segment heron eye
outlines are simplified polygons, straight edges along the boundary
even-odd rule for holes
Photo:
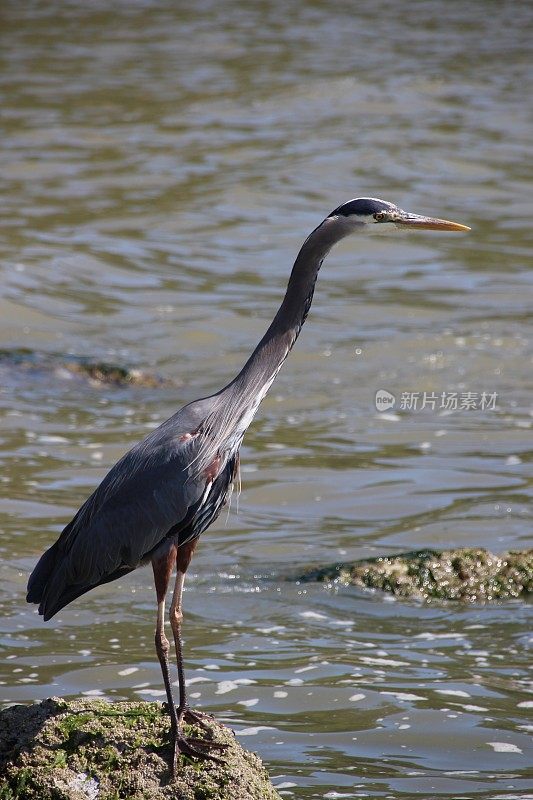
[[[378,212],[373,215],[375,221],[380,222],[386,220],[386,213],[384,212]]]

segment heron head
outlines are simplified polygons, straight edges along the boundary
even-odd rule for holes
[[[451,221],[415,214],[405,211],[392,203],[376,198],[356,198],[343,204],[332,211],[328,218],[337,218],[344,221],[355,229],[362,229],[379,233],[392,230],[417,229],[448,231],[469,231],[470,227]]]

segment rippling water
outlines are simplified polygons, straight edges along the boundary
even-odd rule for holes
[[[185,594],[187,666],[192,698],[235,728],[245,745],[261,753],[281,794],[297,798],[533,798],[527,646],[532,607],[518,602],[486,607],[424,606],[347,588],[329,589],[289,580],[303,566],[418,548],[481,545],[497,551],[528,546],[531,527],[531,353],[529,342],[531,284],[526,233],[531,218],[526,168],[531,159],[527,83],[532,6],[521,2],[305,3],[159,2],[49,2],[3,3],[1,88],[4,125],[2,141],[0,348],[20,347],[114,361],[151,370],[174,380],[177,387],[95,388],[51,374],[2,369],[0,392],[0,518],[2,565],[2,700],[25,703],[50,695],[163,696],[159,669],[153,650],[154,600],[149,569],[85,595],[46,626],[23,601],[28,571],[110,465],[132,444],[186,401],[218,389],[236,372],[276,311],[292,260],[303,238],[331,208],[356,195],[381,196],[411,210],[453,218],[473,226],[470,236],[422,235],[344,242],[322,269],[310,320],[244,442],[242,496],[201,540]],[[496,409],[447,411],[438,404],[452,392],[496,395]],[[401,396],[435,392],[436,408],[401,409]],[[373,401],[379,388],[396,394],[396,407],[379,415]]]

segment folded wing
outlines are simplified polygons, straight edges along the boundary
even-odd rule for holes
[[[195,439],[191,436],[164,436],[159,428],[157,434],[149,437],[131,450],[115,465],[65,528],[56,543],[44,553],[29,579],[27,600],[39,604],[39,611],[47,620],[72,600],[94,587],[124,575],[136,568],[161,544],[169,533],[179,534],[180,526],[186,527],[191,514],[201,501],[206,489],[205,479],[191,473],[189,466],[195,457]]]

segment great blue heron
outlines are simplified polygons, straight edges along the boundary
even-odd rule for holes
[[[239,470],[239,449],[245,432],[297,338],[311,306],[317,274],[327,254],[335,243],[354,232],[396,229],[466,231],[470,229],[462,224],[405,212],[392,203],[373,198],[356,198],[336,208],[306,239],[296,259],[281,305],[269,328],[238,375],[218,393],[189,403],[147,436],[119,460],[65,528],[58,539],[43,555],[29,578],[27,600],[38,605],[45,622],[73,600],[96,586],[115,580],[148,562],[152,564],[158,605],[155,644],[165,686],[171,723],[173,750],[172,771],[175,775],[178,754],[219,760],[207,751],[217,745],[202,739],[186,739],[182,729],[183,720],[195,721],[205,727],[200,716],[188,708],[183,665],[181,632],[183,580],[199,537],[219,515]],[[164,631],[165,596],[174,567],[177,571],[170,612],[170,621],[176,649],[179,693],[179,707],[174,706],[169,673],[169,643]]]

